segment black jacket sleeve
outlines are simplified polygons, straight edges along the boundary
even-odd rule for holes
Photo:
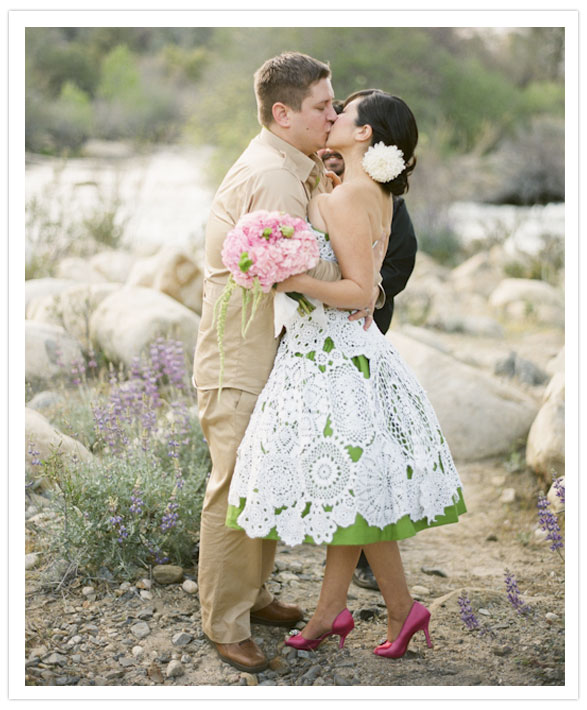
[[[404,289],[414,268],[417,249],[417,241],[413,225],[403,198],[398,196],[394,201],[394,210],[388,247],[381,269],[382,281],[382,287],[386,295],[386,301],[383,307],[375,311],[374,320],[381,331],[385,333],[388,329],[393,315],[394,297]]]

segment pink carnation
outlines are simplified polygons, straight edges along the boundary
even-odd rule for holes
[[[314,234],[305,220],[275,211],[258,210],[244,215],[227,235],[222,249],[222,260],[232,275],[236,283],[247,289],[252,289],[256,278],[263,292],[268,293],[273,285],[282,281],[293,275],[302,273],[315,266],[319,258],[319,248]]]

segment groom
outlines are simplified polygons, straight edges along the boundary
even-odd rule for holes
[[[241,670],[257,672],[267,667],[267,659],[251,637],[250,622],[292,628],[304,615],[299,607],[276,600],[264,586],[274,566],[275,541],[248,538],[245,533],[225,526],[228,494],[238,446],[244,434],[257,398],[269,377],[279,341],[273,337],[273,294],[264,295],[245,339],[241,335],[241,306],[240,289],[234,292],[228,309],[224,338],[224,381],[222,393],[218,399],[219,354],[212,309],[230,274],[221,261],[221,250],[227,233],[242,215],[259,209],[284,211],[295,217],[306,218],[307,206],[312,195],[332,189],[316,151],[324,144],[337,115],[334,109],[329,66],[304,54],[290,52],[269,59],[256,71],[254,84],[261,130],[225,176],[213,200],[206,232],[203,307],[194,361],[194,375],[201,427],[210,449],[212,468],[202,508],[198,576],[203,630],[223,660]],[[321,262],[309,273],[322,280],[335,280],[341,276],[337,265],[331,262]]]

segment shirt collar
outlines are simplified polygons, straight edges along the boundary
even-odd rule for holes
[[[294,172],[304,184],[313,173],[317,181],[324,174],[324,170],[322,162],[315,152],[310,156],[306,155],[289,143],[276,135],[265,127],[261,127],[260,140],[264,143],[270,145],[284,155],[292,165]]]

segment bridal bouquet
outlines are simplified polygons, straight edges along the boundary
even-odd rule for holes
[[[217,331],[220,356],[220,386],[221,390],[224,357],[223,339],[228,306],[232,293],[238,284],[242,290],[242,315],[241,330],[244,337],[253,318],[262,295],[270,292],[273,286],[293,275],[302,273],[315,266],[319,259],[319,249],[315,235],[306,221],[278,211],[259,210],[244,215],[227,234],[222,251],[222,261],[230,272],[227,283],[214,308],[214,320],[217,324]],[[299,313],[309,313],[315,308],[303,295],[292,293],[287,295],[298,301]],[[250,304],[250,315],[246,316]]]

